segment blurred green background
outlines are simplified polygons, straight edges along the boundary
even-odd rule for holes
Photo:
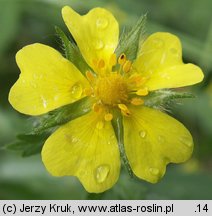
[[[40,155],[32,156],[28,158],[22,158],[18,152],[0,150],[0,199],[212,199],[212,80],[212,0],[206,0],[112,0],[0,0],[0,148],[14,141],[17,134],[26,131],[29,117],[20,114],[12,109],[7,99],[9,90],[18,77],[19,70],[15,62],[15,54],[19,49],[28,44],[38,42],[50,45],[58,49],[60,45],[55,36],[54,26],[56,25],[68,32],[62,20],[61,9],[64,5],[69,5],[81,13],[85,13],[92,7],[101,6],[107,8],[114,13],[121,26],[132,26],[140,15],[148,12],[147,33],[159,31],[168,31],[175,34],[181,39],[183,46],[184,61],[197,64],[204,70],[205,76],[204,82],[186,90],[196,94],[196,98],[183,101],[172,108],[172,115],[183,122],[193,135],[195,146],[193,157],[187,163],[180,165],[169,165],[165,177],[158,183],[153,185],[142,181],[130,179],[124,169],[118,182],[112,189],[102,194],[95,195],[87,193],[76,178],[72,177],[56,178],[49,175],[42,164]]]

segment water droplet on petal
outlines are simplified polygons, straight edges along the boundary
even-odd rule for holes
[[[67,141],[65,145],[64,146],[64,150],[68,152],[72,151],[73,149],[73,145],[78,143],[79,141],[79,139],[78,138],[73,136],[69,134],[65,134],[65,138]]]
[[[99,18],[96,20],[96,24],[97,28],[101,29],[105,29],[108,25],[108,20],[105,18]]]
[[[153,175],[158,175],[159,173],[159,169],[157,168],[151,167],[150,169],[149,167],[149,172]]]
[[[159,49],[160,47],[161,49],[164,45],[164,41],[163,40],[159,38],[155,38],[153,41],[155,48]]]
[[[74,144],[78,142],[80,140],[78,138],[69,134],[65,134],[65,137],[68,142],[69,143],[70,143]]]
[[[169,74],[165,73],[163,73],[159,76],[161,76],[161,78],[167,79],[171,79],[170,78]]]
[[[55,95],[54,97],[54,101],[58,101],[59,99],[59,95]]]
[[[30,84],[32,88],[36,89],[37,88],[37,84],[33,82],[30,83]]]
[[[38,80],[43,78],[43,75],[38,73],[34,73],[33,76],[34,79]]]
[[[192,139],[190,137],[184,136],[182,137],[180,137],[180,142],[181,142],[187,146],[188,147],[192,147],[193,145]]]
[[[44,96],[41,96],[42,103],[44,108],[47,108],[47,101]]]
[[[115,142],[115,136],[113,135],[111,135],[108,141],[108,145],[109,145]]]
[[[165,137],[161,135],[159,135],[158,138],[159,143],[161,143],[161,144],[165,142]]]
[[[74,137],[72,137],[71,142],[73,143],[77,143],[78,142],[78,138]]]
[[[97,50],[101,50],[104,46],[104,44],[102,40],[98,40],[98,38],[94,43],[94,48]]]
[[[139,130],[139,135],[141,138],[145,138],[146,134],[147,133],[143,130],[141,130],[140,132]]]
[[[179,56],[179,51],[178,50],[174,48],[170,48],[170,50],[169,50],[171,54],[177,57],[177,59],[180,55]]]
[[[81,97],[83,91],[82,86],[80,83],[78,83],[74,84],[71,88],[71,94],[73,98],[77,99]]]
[[[103,129],[104,125],[104,122],[103,121],[99,121],[98,123],[97,121],[96,128],[100,130]]]
[[[95,177],[98,183],[103,183],[106,179],[109,173],[110,169],[109,165],[100,165],[100,166],[96,168],[95,173]]]

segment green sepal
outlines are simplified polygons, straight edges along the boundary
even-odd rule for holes
[[[114,130],[118,143],[120,154],[122,160],[126,169],[131,177],[134,177],[134,175],[129,163],[125,150],[124,145],[124,136],[123,119],[122,115],[119,111],[115,111],[113,112],[113,116],[112,125]]]
[[[89,97],[85,97],[73,103],[66,105],[63,106],[48,113],[38,117],[38,125],[34,127],[34,133],[41,133],[46,130],[50,128],[62,125],[87,113],[91,110],[91,100]]]
[[[55,26],[55,30],[57,35],[60,39],[62,43],[63,48],[65,53],[65,57],[75,65],[84,76],[87,70],[88,72],[88,70],[92,72],[92,70],[86,62],[81,53],[79,49],[75,43],[73,41],[71,42],[65,34],[59,27]]]
[[[44,144],[45,140],[49,137],[50,133],[51,132],[45,132],[41,134],[21,134],[17,135],[17,141],[8,145],[4,146],[5,149],[15,151],[20,151],[23,157],[26,157],[34,155],[40,153]]]
[[[13,143],[4,146],[3,148],[9,150],[17,151],[21,151],[22,152],[22,156],[25,157],[40,153],[44,144],[46,140],[54,131],[57,127],[70,121],[83,115],[87,113],[91,110],[91,99],[87,97],[85,97],[71,104],[66,105],[52,111],[48,113],[35,118],[33,122],[35,125],[32,131],[28,133],[24,134],[21,134],[17,135],[17,139],[18,140]]]
[[[126,55],[127,59],[131,60],[132,61],[136,59],[138,51],[140,40],[141,37],[144,33],[147,16],[146,15],[142,15],[144,16],[141,16],[134,27],[129,31],[128,32],[124,31],[123,32],[121,35],[119,43],[115,51],[115,52],[118,58],[123,52]]]
[[[144,101],[144,105],[155,109],[163,109],[165,106],[170,105],[171,105],[172,102],[175,102],[176,104],[176,100],[188,98],[192,98],[196,97],[192,94],[187,92],[178,92],[170,90],[164,89],[162,90],[160,90],[152,92],[147,96],[145,96]]]

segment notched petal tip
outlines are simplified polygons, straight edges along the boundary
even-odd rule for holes
[[[125,138],[124,136],[126,153],[133,171],[136,176],[147,181],[151,183],[156,183],[165,175],[166,169],[167,164],[172,163],[183,163],[191,157],[193,150],[193,141],[192,137],[190,133],[183,124],[168,115],[156,110],[150,108],[144,107],[139,108],[134,106],[135,107],[131,107],[132,114],[131,118],[124,118]]]
[[[118,44],[119,28],[118,23],[112,13],[105,9],[99,7],[91,9],[87,14],[81,15],[66,5],[62,10],[62,16],[65,23],[76,42],[80,50],[82,55],[90,67],[94,69],[96,73],[98,70],[94,62],[98,61],[103,59],[107,65],[110,59],[110,58]]]
[[[73,64],[62,56],[58,51],[51,47],[43,44],[35,43],[24,47],[16,53],[16,61],[21,72],[19,78],[13,86],[10,91],[9,96],[9,101],[14,108],[20,112],[25,114],[32,115],[38,115],[46,113],[61,106],[71,103],[79,99],[84,96],[81,89],[87,86],[88,82]],[[76,88],[76,86],[80,86],[80,88]],[[48,86],[46,83],[48,80]]]
[[[63,21],[67,21],[67,20],[69,17],[69,15],[71,19],[71,14],[80,15],[78,13],[74,11],[71,7],[67,6],[64,6],[61,11],[63,19],[65,20]]]
[[[54,176],[76,176],[80,181],[86,190],[91,193],[101,193],[111,188],[118,180],[120,169],[120,158],[116,139],[111,125],[109,122],[105,122],[104,128],[96,128],[99,121],[94,112],[90,112],[90,113],[76,119],[62,126],[51,135],[44,144],[42,151],[42,160],[47,170]],[[90,124],[82,124],[82,122],[90,122]],[[79,126],[81,130],[78,130]],[[59,141],[60,145],[57,145]]]
[[[193,67],[193,72],[194,70],[193,75],[194,83],[192,84],[195,84],[203,81],[204,77],[204,74],[202,70],[199,66],[193,64],[187,64],[192,66],[190,67]]]
[[[20,66],[21,63],[22,65],[22,58],[24,58],[28,55],[26,54],[33,52],[34,49],[39,49],[39,48],[41,49],[47,47],[51,49],[52,49],[52,48],[46,45],[39,43],[32,43],[34,44],[30,44],[23,47],[16,53],[15,57],[17,65]]]

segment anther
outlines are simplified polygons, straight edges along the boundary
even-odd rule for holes
[[[120,109],[122,114],[126,116],[129,116],[131,114],[128,108],[125,104],[118,104],[118,106]]]
[[[86,76],[89,82],[92,82],[90,83],[94,82],[95,78],[94,74],[90,71],[86,71]]]
[[[145,88],[142,88],[137,91],[136,94],[140,96],[144,96],[148,95],[148,90],[145,86]]]
[[[91,96],[93,92],[92,88],[86,88],[85,87],[84,92],[86,96]]]
[[[94,102],[93,107],[94,112],[97,112],[98,113],[102,111],[102,106],[99,104],[95,103]]]
[[[146,77],[142,77],[141,75],[132,75],[131,77],[130,75],[129,82],[130,83],[136,86],[140,86],[144,84],[147,80]]]
[[[127,58],[126,60],[126,55],[125,54],[121,54],[118,59],[118,63],[121,65],[122,65],[126,62]]]
[[[110,58],[109,62],[110,66],[112,66],[116,65],[117,61],[117,58],[115,53],[113,53]]]
[[[140,98],[132,98],[131,103],[131,104],[136,106],[144,104],[144,100],[143,100]]]
[[[127,60],[124,64],[123,66],[123,70],[126,74],[127,73],[130,71],[132,65],[131,61]]]
[[[111,113],[107,113],[107,115],[106,113],[104,117],[105,121],[111,121],[113,119],[113,115]]]
[[[105,66],[105,61],[102,59],[100,59],[98,63],[98,67],[99,69],[103,69]]]

